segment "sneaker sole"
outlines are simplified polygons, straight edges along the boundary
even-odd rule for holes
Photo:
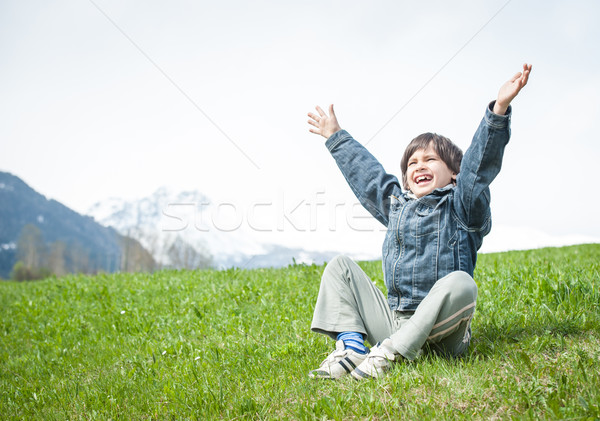
[[[360,370],[361,369],[356,368],[351,374],[355,379],[360,380],[369,379],[373,379],[374,377],[367,374]]]

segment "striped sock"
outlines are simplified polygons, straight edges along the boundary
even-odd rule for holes
[[[337,340],[342,340],[346,348],[353,350],[360,354],[366,354],[369,352],[367,347],[364,344],[363,334],[356,332],[342,332],[337,335]]]

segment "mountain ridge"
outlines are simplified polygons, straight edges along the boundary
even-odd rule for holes
[[[205,265],[195,266],[216,268],[243,267],[249,268],[273,266],[279,267],[294,263],[323,263],[340,253],[332,251],[315,251],[257,240],[245,226],[239,226],[230,230],[219,227],[215,222],[215,215],[219,215],[219,205],[200,192],[195,190],[175,191],[163,186],[150,195],[139,199],[127,200],[113,197],[96,203],[89,208],[87,214],[104,225],[112,227],[119,232],[136,238],[154,257],[164,267],[182,268],[181,259],[176,258],[182,253],[177,249],[184,248],[193,262],[201,262]],[[227,226],[237,224],[223,223]]]
[[[34,227],[39,231],[39,237],[43,244],[37,244],[41,249],[48,248],[53,244],[60,244],[54,254],[54,259],[62,258],[65,272],[83,271],[88,272],[127,270],[135,269],[128,261],[134,251],[145,263],[139,268],[150,269],[155,265],[148,254],[144,254],[138,242],[120,235],[116,230],[100,225],[90,216],[82,215],[53,199],[49,199],[32,188],[16,175],[0,171],[0,277],[8,278],[19,256],[25,250],[17,250],[25,226]],[[40,261],[39,265],[47,265],[48,261]]]

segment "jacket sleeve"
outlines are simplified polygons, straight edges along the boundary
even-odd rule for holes
[[[505,147],[510,139],[510,121],[512,110],[510,106],[503,117],[492,112],[495,101],[492,101],[489,105],[468,149],[464,155],[457,180],[457,188],[454,197],[454,207],[458,218],[463,223],[465,228],[471,231],[483,231],[484,236],[491,230],[490,192],[489,187],[500,171]]]
[[[332,155],[350,187],[364,208],[384,225],[388,226],[389,214],[390,196],[395,195],[403,203],[401,189],[397,178],[393,175],[387,173],[382,166],[371,153],[344,130],[340,130],[330,137],[325,144]]]

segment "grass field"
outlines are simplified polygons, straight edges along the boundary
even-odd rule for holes
[[[390,375],[377,381],[357,382],[349,378],[334,382],[310,380],[306,375],[332,350],[333,342],[308,330],[323,266],[295,265],[280,269],[207,271],[163,271],[152,274],[79,275],[28,283],[0,282],[0,413],[2,419],[454,419],[599,419],[600,411],[600,244],[481,255],[475,275],[479,290],[471,350],[466,357],[454,361],[428,355],[412,363],[396,364]],[[380,262],[361,262],[361,266],[383,290]]]

